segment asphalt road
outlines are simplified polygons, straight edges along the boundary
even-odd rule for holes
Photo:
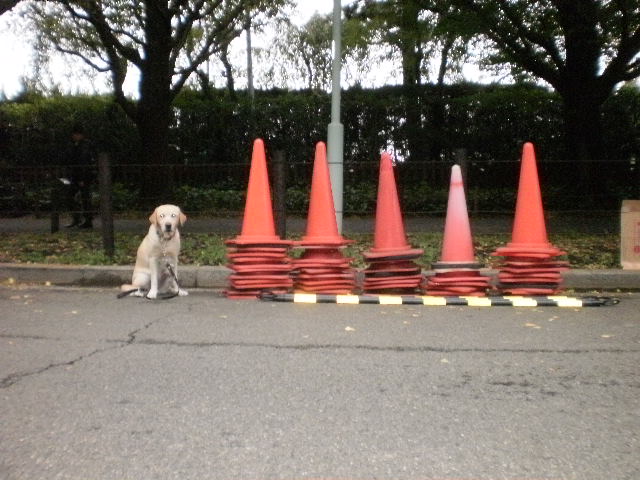
[[[436,307],[361,305],[307,305],[228,300],[211,291],[194,291],[190,296],[155,302],[137,298],[116,299],[113,289],[66,289],[0,286],[0,478],[7,480],[71,479],[78,480],[218,479],[223,480],[368,479],[528,479],[633,480],[640,478],[640,293],[624,295],[618,306],[574,308]]]

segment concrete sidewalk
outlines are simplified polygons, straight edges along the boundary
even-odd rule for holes
[[[41,264],[0,263],[0,283],[8,282],[42,284],[65,286],[115,287],[130,281],[134,266],[95,266],[73,265]],[[567,289],[608,291],[623,290],[640,290],[640,270],[622,270],[618,269],[598,270],[588,270],[582,269],[563,272],[564,285]],[[185,288],[199,288],[220,289],[227,287],[227,277],[231,272],[228,268],[219,266],[183,266],[179,267],[180,284]],[[494,270],[486,270],[484,274],[494,277],[498,273]],[[431,271],[424,271],[428,276]]]

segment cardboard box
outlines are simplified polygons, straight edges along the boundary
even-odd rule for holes
[[[625,200],[622,202],[621,215],[621,264],[623,269],[640,269],[640,200]]]

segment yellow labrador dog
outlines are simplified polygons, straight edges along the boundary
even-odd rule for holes
[[[144,291],[148,290],[147,298],[155,299],[159,294],[176,294],[184,297],[189,293],[178,286],[177,273],[178,257],[181,245],[179,228],[186,222],[186,215],[175,205],[166,204],[157,207],[149,218],[151,224],[148,232],[138,248],[131,284],[125,284],[121,286],[121,291],[131,293],[135,296],[144,296]]]

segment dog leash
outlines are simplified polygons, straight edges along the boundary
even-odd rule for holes
[[[179,293],[167,293],[159,294],[155,299],[151,299],[147,296],[148,290],[138,289],[132,289],[130,290],[124,291],[117,294],[117,298],[120,299],[130,295],[135,292],[144,292],[144,298],[151,300],[165,300],[173,298],[179,295]]]
[[[117,294],[117,298],[120,299],[125,297],[135,292],[142,291],[141,289],[135,288],[136,289],[132,289],[124,291],[123,291]]]
[[[180,289],[177,275],[173,267],[169,261],[167,261],[166,266],[173,278],[176,284],[177,290],[175,293],[160,294],[155,298],[162,300],[173,298],[179,295],[179,291]],[[144,298],[150,299],[147,296],[148,290],[144,290],[139,288],[135,288],[118,293],[116,298],[120,299],[132,294],[138,292],[144,293]]]

